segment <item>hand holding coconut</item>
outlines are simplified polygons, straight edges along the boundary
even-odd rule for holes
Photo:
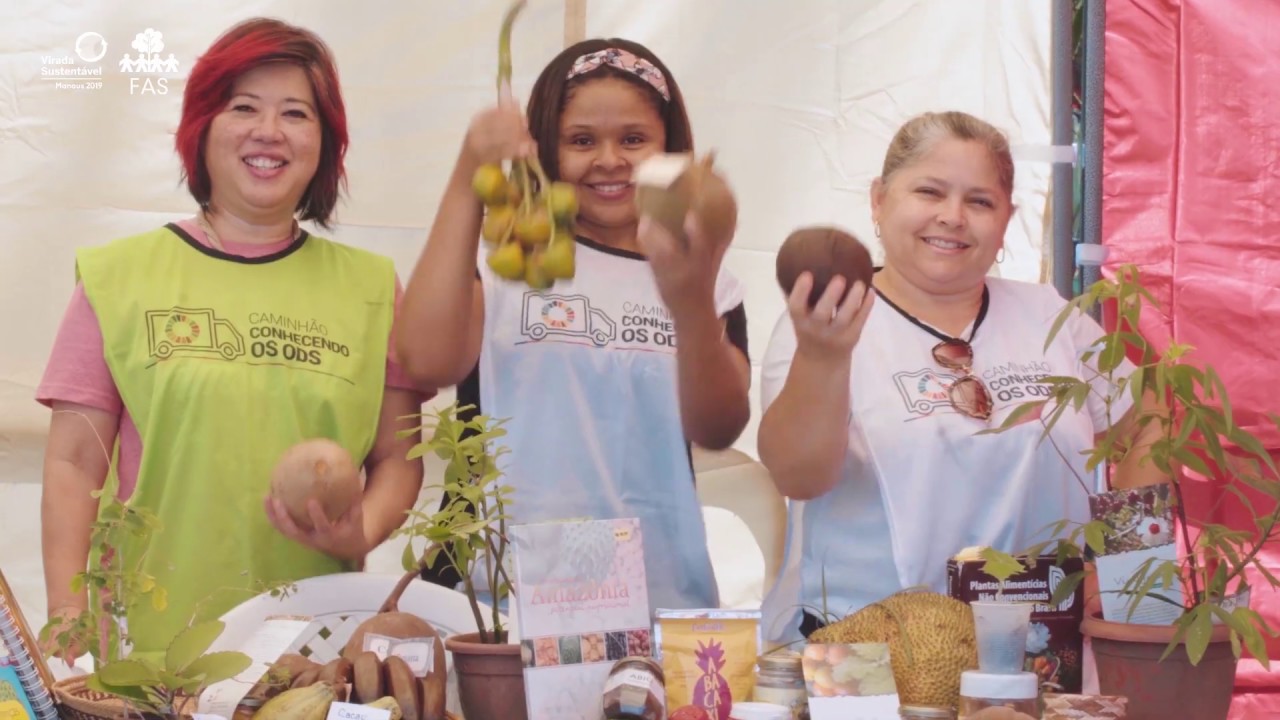
[[[776,271],[779,285],[788,295],[788,311],[794,327],[798,352],[817,358],[848,359],[859,339],[874,301],[871,285],[873,269],[869,252],[853,235],[835,228],[809,227],[794,231],[784,243],[776,259]]]
[[[361,561],[369,550],[363,522],[363,480],[358,467],[344,448],[330,440],[321,438],[301,442],[286,451],[273,471],[270,494],[264,499],[265,511],[272,524],[286,537],[336,558],[354,561]]]
[[[736,200],[725,181],[712,170],[712,154],[698,160],[687,154],[660,154],[647,159],[636,168],[637,206],[640,222],[637,232],[637,243],[646,255],[665,303],[674,315],[698,303],[713,303],[715,285],[722,261],[736,229],[737,209]]]

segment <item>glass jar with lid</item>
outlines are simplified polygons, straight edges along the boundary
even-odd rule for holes
[[[603,699],[605,720],[663,720],[666,715],[665,678],[661,665],[652,658],[645,656],[630,656],[618,660],[614,665],[606,682]]]
[[[804,678],[801,655],[795,652],[773,652],[758,657],[753,701],[781,705],[787,707],[791,710],[793,720],[803,720],[808,717],[808,697]]]

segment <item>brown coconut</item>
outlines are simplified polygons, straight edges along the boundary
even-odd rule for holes
[[[436,629],[424,619],[410,613],[400,612],[398,602],[411,582],[420,576],[420,567],[405,574],[376,613],[359,624],[342,650],[342,656],[355,663],[365,651],[365,640],[368,635],[378,635],[399,640],[427,640],[433,643],[433,667],[431,672],[438,673],[443,677],[446,670],[443,640]]]
[[[846,279],[846,289],[840,299],[842,303],[855,282],[861,281],[869,291],[872,282],[873,266],[870,251],[853,235],[836,227],[815,226],[797,229],[786,238],[776,258],[776,274],[778,283],[788,296],[800,274],[807,271],[813,274],[814,282],[808,301],[810,307],[816,304],[833,277],[840,275]]]
[[[700,159],[688,154],[671,153],[651,156],[637,166],[633,178],[636,184],[636,200],[638,214],[651,216],[687,248],[689,239],[684,229],[685,220],[690,211],[694,212],[705,235],[720,246],[731,242],[736,228],[737,210],[736,199],[724,179],[713,170],[714,155],[710,153]]]
[[[326,517],[331,521],[336,521],[356,503],[363,491],[363,481],[358,467],[348,452],[333,440],[318,438],[304,441],[293,446],[284,453],[273,472],[271,482],[271,494],[281,500],[293,521],[300,529],[309,530],[314,528],[307,506],[311,498],[317,499]]]

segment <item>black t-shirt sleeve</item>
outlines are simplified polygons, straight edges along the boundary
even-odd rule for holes
[[[747,322],[744,303],[741,303],[723,315],[726,322],[726,334],[730,343],[740,350],[749,363],[750,359],[748,344]]]

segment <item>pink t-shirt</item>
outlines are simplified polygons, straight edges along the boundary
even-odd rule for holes
[[[123,403],[104,357],[104,341],[98,319],[81,285],[77,283],[59,328],[46,369],[36,394],[37,401],[49,407],[56,401],[76,403],[118,415],[120,447],[119,467],[120,495],[122,499],[129,497],[136,483],[142,452],[140,435]],[[435,391],[417,387],[394,359],[395,323],[394,319],[386,370],[386,387],[422,392],[429,398]],[[285,240],[277,243],[263,245],[223,242],[227,254],[250,258],[274,254],[287,248],[291,241]],[[209,246],[207,235],[190,219],[176,223],[199,243]],[[397,278],[395,294],[395,307],[397,311],[402,297],[402,288]]]

